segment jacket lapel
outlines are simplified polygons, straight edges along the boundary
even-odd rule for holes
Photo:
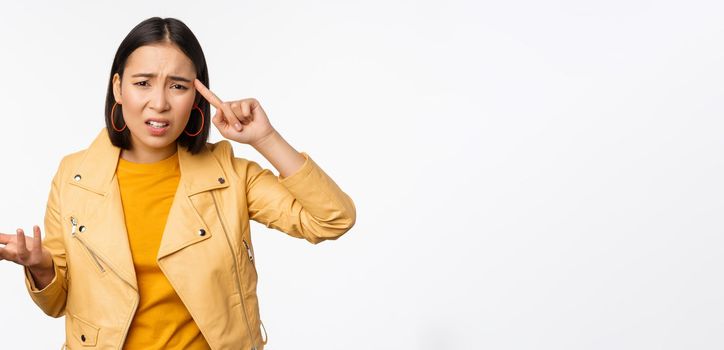
[[[212,196],[196,196],[200,193],[229,186],[222,168],[218,161],[206,147],[199,154],[193,155],[184,148],[179,146],[178,153],[181,176],[178,188],[168,216],[157,258],[159,260],[177,251],[197,242],[207,239],[211,236],[210,224],[205,222],[203,212],[215,207]],[[192,203],[192,196],[200,197]]]
[[[86,225],[84,232],[76,232],[77,236],[81,239],[124,280],[138,291],[135,271],[128,240],[119,186],[116,175],[116,169],[121,149],[112,144],[104,127],[88,149],[84,158],[75,170],[69,183],[89,192],[79,203],[74,203],[70,214],[81,215],[79,225]],[[229,186],[222,168],[218,161],[206,146],[200,153],[193,155],[184,147],[178,147],[177,151],[181,175],[176,193],[170,209],[157,256],[158,260],[190,245],[210,237],[209,226],[199,213],[215,206],[212,196],[202,196],[192,203],[191,197],[200,193]],[[199,234],[201,229],[206,230],[204,235]]]

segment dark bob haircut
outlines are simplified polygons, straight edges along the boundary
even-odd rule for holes
[[[194,65],[198,79],[208,87],[210,87],[209,83],[207,66],[204,54],[196,37],[184,23],[174,18],[151,17],[143,21],[131,30],[121,43],[117,51],[112,64],[105,105],[105,123],[112,144],[123,149],[131,149],[131,135],[128,127],[120,132],[114,131],[112,122],[120,128],[123,123],[122,108],[116,108],[113,116],[111,114],[115,99],[113,92],[113,77],[116,72],[122,79],[127,59],[134,50],[142,46],[160,43],[167,43],[174,44],[191,60]],[[180,146],[186,147],[193,154],[200,152],[207,142],[210,126],[210,110],[209,103],[197,93],[194,102],[204,113],[203,129],[195,136],[189,136],[183,131],[176,141]],[[197,109],[193,108],[188,122],[185,128],[190,134],[196,133],[199,129],[201,122]]]

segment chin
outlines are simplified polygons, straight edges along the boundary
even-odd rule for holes
[[[152,148],[163,149],[176,142],[177,138],[168,135],[161,137],[145,137],[140,141],[148,147]]]
[[[165,134],[157,136],[148,134],[147,130],[142,130],[140,136],[133,137],[137,140],[134,140],[141,143],[146,147],[160,149],[166,148],[170,145],[175,143],[180,135],[181,134],[176,132],[173,130],[168,130]]]

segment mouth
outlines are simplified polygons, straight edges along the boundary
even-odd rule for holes
[[[149,119],[147,120],[146,120],[145,124],[150,126],[151,128],[158,129],[163,129],[169,126],[170,123],[168,121],[159,119]]]

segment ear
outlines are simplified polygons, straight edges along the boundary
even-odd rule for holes
[[[115,73],[113,77],[113,89],[114,97],[117,103],[122,104],[121,83],[121,79],[119,74]]]

